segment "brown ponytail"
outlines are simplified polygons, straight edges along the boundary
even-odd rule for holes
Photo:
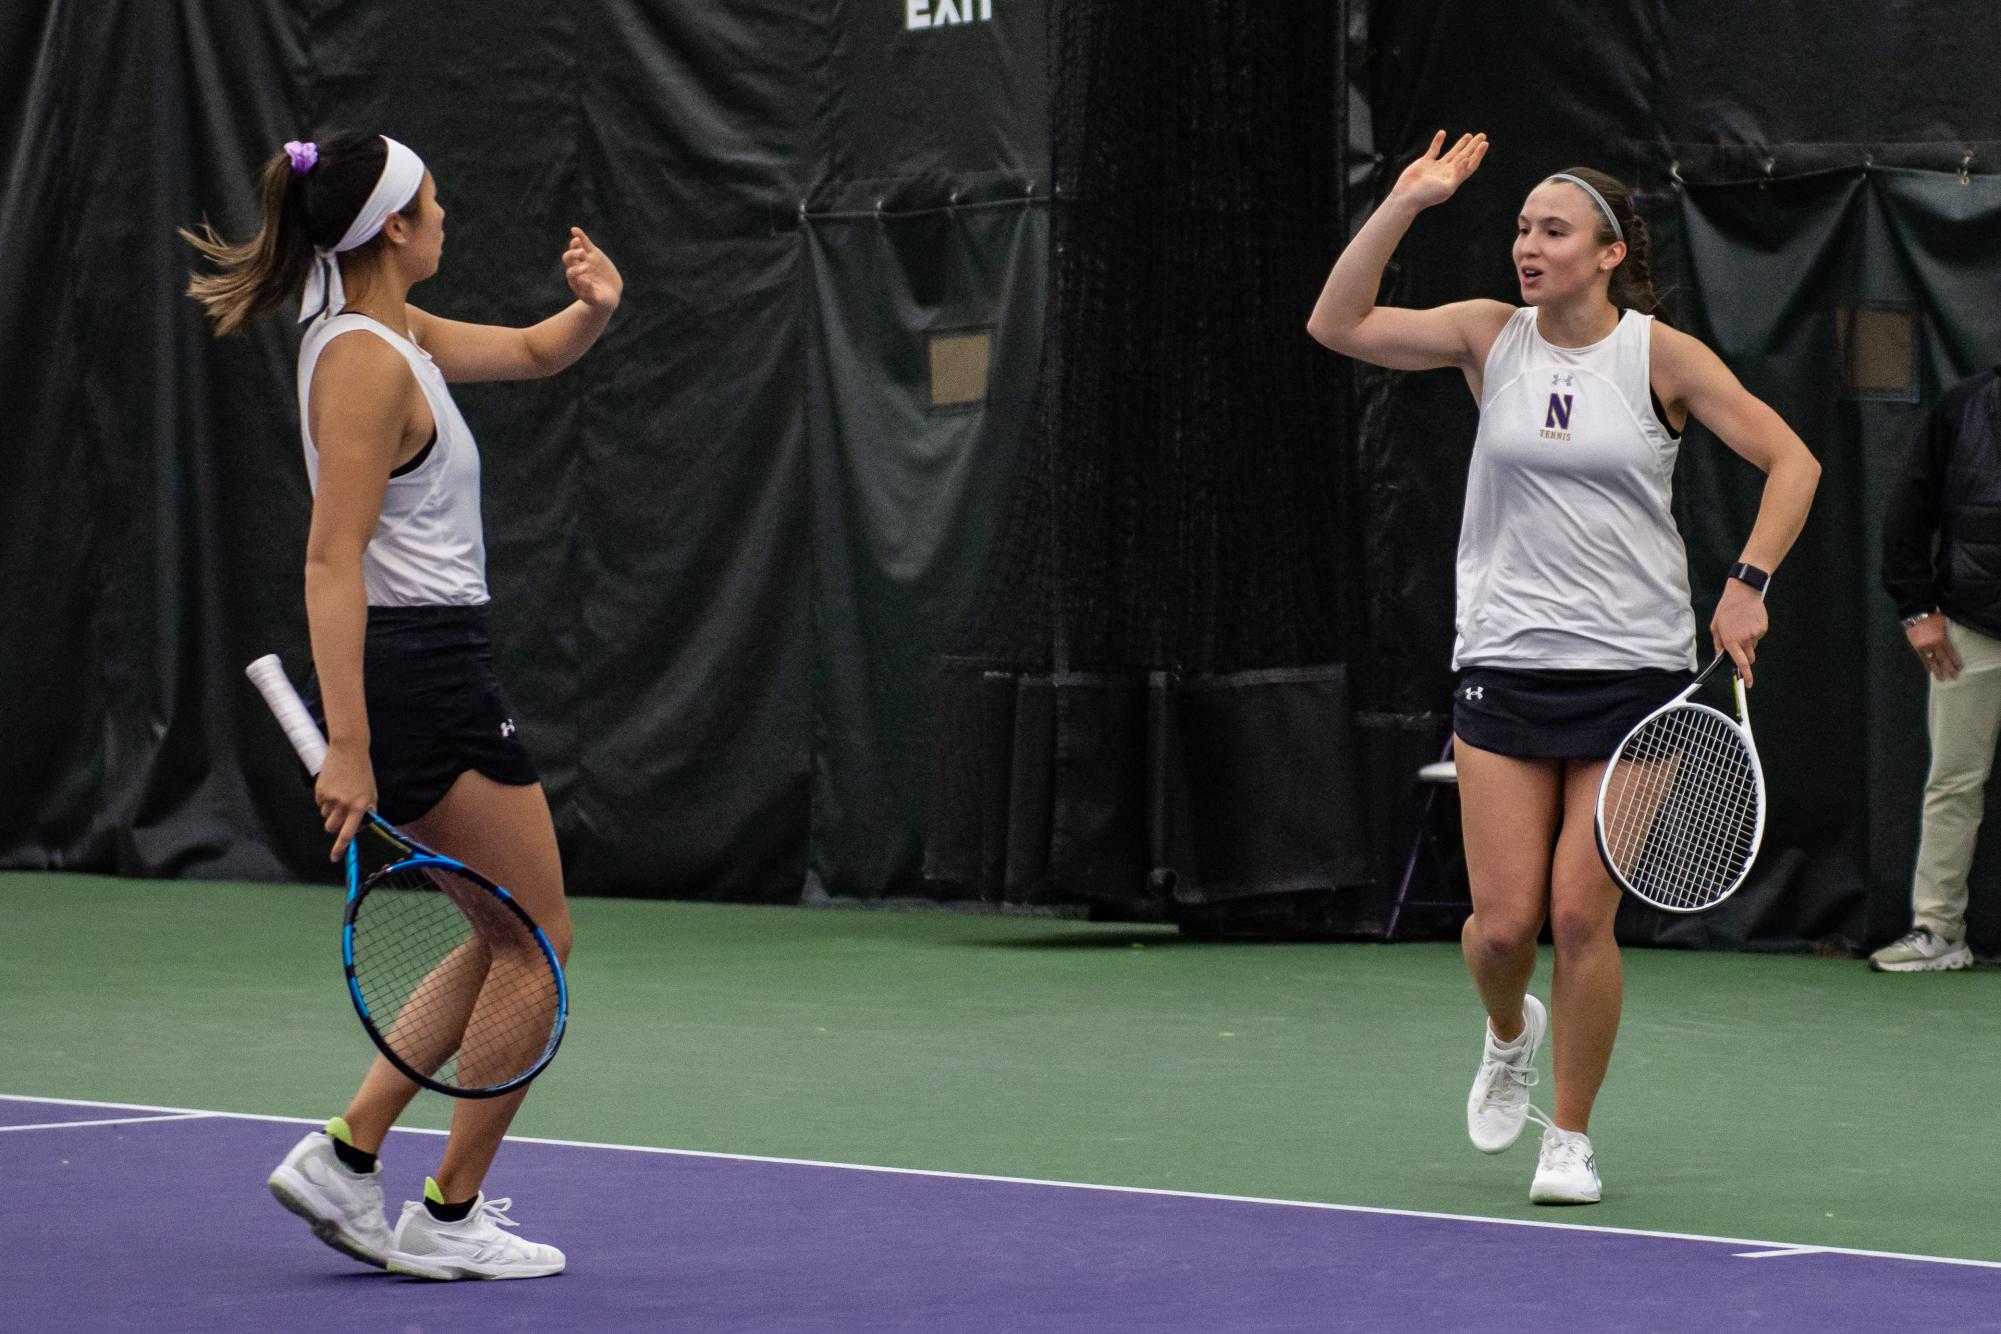
[[[1636,211],[1628,187],[1608,174],[1591,168],[1576,167],[1566,169],[1564,173],[1588,182],[1604,198],[1624,233],[1627,255],[1611,273],[1609,296],[1614,305],[1631,309],[1669,323],[1666,305],[1655,289],[1651,273],[1651,244],[1646,222]],[[1619,239],[1600,213],[1597,240],[1600,245],[1609,245]]]
[[[260,174],[260,229],[254,237],[241,243],[227,242],[204,220],[198,233],[182,227],[178,231],[215,270],[192,275],[187,291],[213,319],[218,336],[235,332],[250,319],[300,292],[315,257],[315,248],[336,245],[362,209],[382,172],[388,154],[380,135],[336,133],[319,140],[316,160],[304,171],[295,170],[291,156],[283,151],[265,163]],[[349,253],[363,256],[382,244],[379,237]],[[414,217],[420,203],[415,197],[402,213]]]
[[[177,229],[217,271],[192,275],[187,291],[213,319],[219,336],[237,331],[251,317],[277,305],[285,294],[300,290],[314,257],[313,243],[306,236],[292,184],[294,174],[288,156],[281,152],[262,167],[260,192],[262,227],[249,242],[228,243],[204,220],[199,234],[184,228]]]

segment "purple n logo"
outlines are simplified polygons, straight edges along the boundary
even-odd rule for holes
[[[1546,429],[1569,429],[1574,395],[1551,393],[1546,420]]]

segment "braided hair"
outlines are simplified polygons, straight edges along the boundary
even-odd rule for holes
[[[1650,268],[1651,246],[1647,225],[1634,208],[1633,198],[1627,186],[1607,173],[1586,167],[1572,167],[1563,172],[1587,182],[1603,197],[1623,231],[1628,254],[1611,273],[1609,297],[1614,305],[1668,321],[1667,307],[1655,288]],[[1608,246],[1619,239],[1609,222],[1598,213],[1597,242]]]

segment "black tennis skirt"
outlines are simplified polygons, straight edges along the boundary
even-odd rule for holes
[[[480,606],[369,607],[364,656],[364,691],[370,729],[370,755],[377,787],[377,812],[392,825],[414,821],[433,809],[462,773],[473,770],[501,784],[521,786],[539,781],[502,694],[493,665],[488,607]],[[308,710],[325,731],[320,685],[314,672],[302,693]]]
[[[1453,732],[1463,742],[1479,749],[1517,758],[1542,759],[1608,759],[1624,737],[1640,720],[1687,688],[1695,673],[1684,670],[1523,670],[1469,666],[1458,674],[1453,707]]]

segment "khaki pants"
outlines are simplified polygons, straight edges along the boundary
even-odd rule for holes
[[[1914,926],[1928,928],[1949,941],[1963,940],[1969,876],[1985,801],[1985,789],[2001,734],[2001,641],[1949,620],[1946,632],[1964,667],[1952,681],[1930,680],[1928,715],[1932,759],[1924,796],[1921,838],[1913,884]]]

